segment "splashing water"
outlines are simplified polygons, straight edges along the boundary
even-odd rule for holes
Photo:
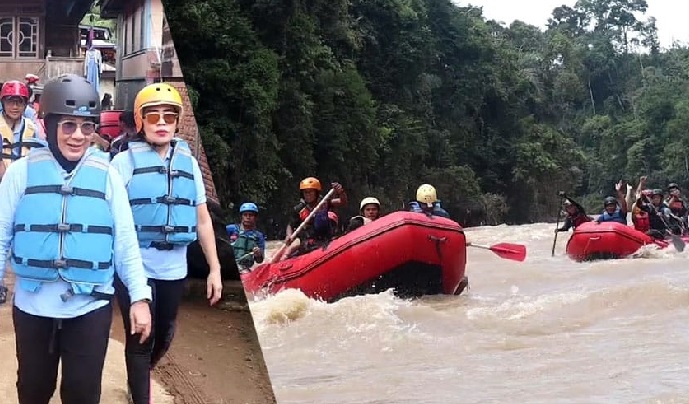
[[[431,296],[412,301],[397,299],[391,291],[375,295],[352,297],[330,304],[310,299],[297,290],[287,290],[250,304],[279,403],[442,403],[517,402],[540,403],[689,403],[689,382],[686,377],[689,366],[689,356],[680,354],[689,348],[689,275],[686,258],[688,252],[678,253],[671,247],[662,251],[653,246],[644,247],[631,259],[576,264],[563,254],[567,237],[559,236],[556,257],[550,257],[554,224],[542,224],[472,228],[466,230],[468,240],[482,244],[505,242],[526,244],[529,252],[524,264],[502,260],[488,251],[469,249],[467,272],[472,289],[461,296]]]

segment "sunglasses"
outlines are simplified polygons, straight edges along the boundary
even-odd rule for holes
[[[178,117],[178,113],[172,112],[166,112],[162,113],[158,112],[149,112],[144,115],[147,123],[151,125],[154,125],[158,123],[162,117],[166,124],[172,124],[176,122]]]
[[[96,130],[97,125],[92,122],[84,122],[80,125],[74,121],[63,121],[57,124],[62,128],[62,132],[66,135],[71,135],[75,133],[78,127],[80,129],[82,134],[87,135],[92,135]]]

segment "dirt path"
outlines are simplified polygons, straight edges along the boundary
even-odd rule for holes
[[[187,298],[181,307],[178,319],[178,328],[171,350],[154,372],[154,378],[162,384],[175,398],[174,404],[270,404],[275,402],[271,386],[250,313],[245,307],[245,303],[239,282],[226,282],[224,309],[210,308],[206,302],[198,297],[205,289],[205,282],[192,281]],[[116,312],[117,320],[113,325],[113,338],[123,339],[119,312]]]
[[[225,295],[224,310],[210,307],[198,298],[197,285],[192,281],[189,295],[180,309],[177,333],[171,351],[154,372],[154,404],[276,404],[250,313],[246,308],[238,282],[228,283]],[[120,315],[115,304],[114,320],[104,373],[102,404],[127,404],[126,374],[124,360],[123,332]],[[17,402],[16,391],[16,361],[10,299],[8,303],[0,306],[0,356],[11,366],[4,366],[0,376],[0,396],[3,402]],[[60,404],[59,397],[54,397],[50,404]]]
[[[3,360],[4,365],[0,374],[0,395],[3,403],[18,403],[16,388],[16,366],[15,342],[11,314],[11,304],[0,305],[0,356]],[[109,345],[103,378],[103,389],[101,403],[106,404],[127,404],[126,373],[124,359],[124,346],[118,341],[111,338]],[[175,399],[167,393],[160,383],[154,381],[154,404],[175,404]],[[60,404],[59,386],[50,404]],[[60,382],[58,379],[58,387]]]

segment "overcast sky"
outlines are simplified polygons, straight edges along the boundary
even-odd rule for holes
[[[483,14],[486,18],[504,22],[508,24],[515,20],[520,20],[543,29],[554,8],[564,5],[572,7],[577,0],[452,0],[457,4],[466,5],[470,4],[483,7]],[[661,46],[668,47],[672,44],[673,40],[689,43],[689,1],[683,0],[647,0],[648,6],[646,16],[656,16]]]

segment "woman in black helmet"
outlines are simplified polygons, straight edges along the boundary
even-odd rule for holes
[[[109,156],[89,149],[91,137],[95,132],[100,110],[98,95],[85,78],[75,75],[63,75],[45,85],[41,113],[46,123],[48,147],[31,149],[27,156],[9,166],[0,185],[4,208],[0,210],[0,263],[9,260],[16,278],[13,305],[13,318],[16,340],[18,400],[20,404],[48,404],[55,391],[58,365],[62,366],[61,402],[67,404],[96,404],[100,402],[102,374],[112,320],[113,279],[115,271],[128,287],[132,301],[131,315],[136,331],[143,340],[149,336],[151,325],[149,305],[151,294],[143,268],[127,194],[120,176],[109,164]],[[4,264],[0,268],[0,280],[4,277]]]

